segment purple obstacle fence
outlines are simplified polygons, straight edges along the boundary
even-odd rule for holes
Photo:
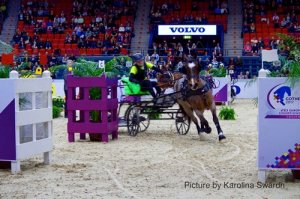
[[[100,77],[76,77],[70,74],[67,78],[68,96],[67,100],[68,114],[68,123],[67,127],[68,135],[68,142],[75,142],[75,133],[80,133],[80,139],[86,139],[86,133],[90,133],[90,139],[93,134],[99,141],[108,142],[110,133],[112,135],[112,139],[118,139],[118,129],[117,110],[118,106],[117,91],[117,86],[118,82],[117,79],[107,78],[103,75]],[[101,94],[100,99],[95,99],[97,100],[90,99],[90,88],[97,88],[101,89]],[[91,121],[91,111],[96,111],[99,116],[98,121]]]

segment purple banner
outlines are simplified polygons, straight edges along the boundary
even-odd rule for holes
[[[15,132],[15,100],[14,100],[9,103],[9,104],[0,114],[0,124],[1,128],[0,133],[1,138],[0,141],[0,160],[16,160],[16,153]]]
[[[228,95],[227,88],[227,83],[220,91],[215,94],[214,98],[216,102],[227,102],[227,96],[228,98],[227,93]]]

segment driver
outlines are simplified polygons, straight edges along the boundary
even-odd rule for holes
[[[161,89],[157,84],[156,82],[148,80],[147,77],[147,70],[150,69],[151,69],[159,73],[163,74],[163,73],[159,68],[155,67],[152,63],[148,62],[145,62],[144,59],[143,55],[141,53],[137,53],[132,56],[133,61],[133,65],[130,70],[129,82],[130,81],[136,83],[140,85],[142,90],[147,91],[149,91],[153,98],[155,98],[160,95],[161,91]],[[156,92],[154,91],[155,89],[156,91]]]

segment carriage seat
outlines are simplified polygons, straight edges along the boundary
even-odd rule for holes
[[[147,91],[145,91],[141,90],[141,86],[138,84],[131,82],[130,82],[128,77],[123,77],[121,80],[124,85],[124,87],[125,95],[132,96],[137,96],[148,95],[151,94]]]

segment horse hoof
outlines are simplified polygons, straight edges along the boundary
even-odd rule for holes
[[[206,141],[206,136],[202,133],[199,134],[200,141]]]
[[[205,130],[206,133],[209,134],[210,134],[212,130],[211,127],[207,127]]]
[[[219,135],[219,142],[221,142],[225,141],[226,137],[223,135]]]
[[[204,129],[206,128],[197,128],[199,136],[202,132],[203,132],[207,131]]]

